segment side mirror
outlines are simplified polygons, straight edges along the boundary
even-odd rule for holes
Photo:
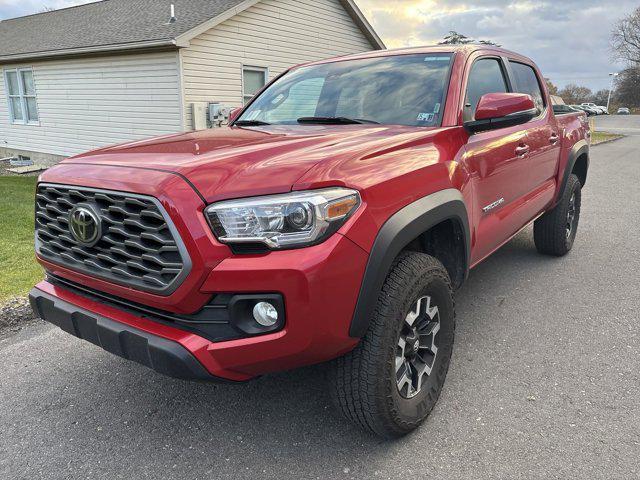
[[[238,117],[244,108],[240,107],[231,110],[229,116],[229,121],[228,119],[229,124],[233,123]]]
[[[476,132],[523,124],[536,117],[538,113],[531,95],[516,93],[490,93],[482,96],[479,100],[475,115],[475,120],[469,121],[464,123],[464,127],[471,132]]]

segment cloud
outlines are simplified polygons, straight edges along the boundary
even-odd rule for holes
[[[528,56],[538,63],[544,74],[561,86],[573,82],[583,83],[593,89],[607,88],[609,84],[608,72],[620,69],[622,65],[616,65],[609,51],[609,35],[616,21],[638,6],[637,0],[620,0],[614,1],[589,0],[538,1],[496,0],[355,0],[389,47],[413,46],[437,43],[452,29],[473,38],[491,40],[513,50]]]
[[[413,46],[438,43],[451,29],[473,38],[492,40],[507,48],[528,56],[538,63],[544,74],[560,86],[573,82],[583,83],[593,89],[608,88],[608,73],[622,68],[614,62],[609,51],[609,35],[616,21],[637,7],[639,0],[552,0],[540,1],[518,0],[355,0],[389,47]],[[0,0],[0,20],[42,11],[45,7],[62,8],[92,0]]]

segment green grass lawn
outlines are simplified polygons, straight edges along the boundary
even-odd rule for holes
[[[43,271],[34,258],[34,198],[37,177],[0,176],[0,304],[9,298],[26,294],[32,286],[43,278]]]
[[[600,143],[622,137],[623,135],[616,134],[605,132],[599,132],[595,131],[597,132],[592,132],[592,145],[596,145]]]

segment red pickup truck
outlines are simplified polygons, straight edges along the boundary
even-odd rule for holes
[[[368,53],[297,66],[277,78],[234,116],[229,127],[169,136],[101,149],[66,160],[40,176],[36,201],[36,253],[48,276],[29,295],[38,316],[115,354],[180,379],[243,382],[263,374],[329,361],[333,398],[344,415],[366,429],[386,437],[402,436],[420,424],[438,400],[450,362],[454,338],[454,292],[465,280],[470,270],[533,221],[535,245],[541,253],[560,256],[570,252],[578,229],[581,194],[589,164],[589,129],[583,113],[555,116],[543,78],[532,61],[511,51],[479,45],[420,48]]]

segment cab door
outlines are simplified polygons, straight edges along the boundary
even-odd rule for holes
[[[473,216],[476,233],[472,250],[472,263],[479,261],[505,242],[511,235],[521,227],[522,220],[511,213],[517,209],[518,203],[527,193],[528,183],[524,179],[530,148],[527,142],[527,134],[525,126],[520,125],[470,134],[465,150],[465,162],[471,176],[475,200]],[[475,120],[475,110],[481,97],[489,93],[500,93],[512,91],[511,85],[503,59],[495,56],[481,56],[474,59],[468,70],[463,111],[463,121]]]
[[[510,58],[507,62],[514,91],[527,94],[532,97],[540,115],[523,126],[526,130],[527,138],[526,142],[530,150],[524,167],[528,173],[522,178],[526,183],[527,190],[531,192],[541,189],[554,187],[560,154],[561,143],[559,130],[552,112],[552,106],[546,104],[540,77],[532,65]],[[532,211],[531,217],[540,212]]]

